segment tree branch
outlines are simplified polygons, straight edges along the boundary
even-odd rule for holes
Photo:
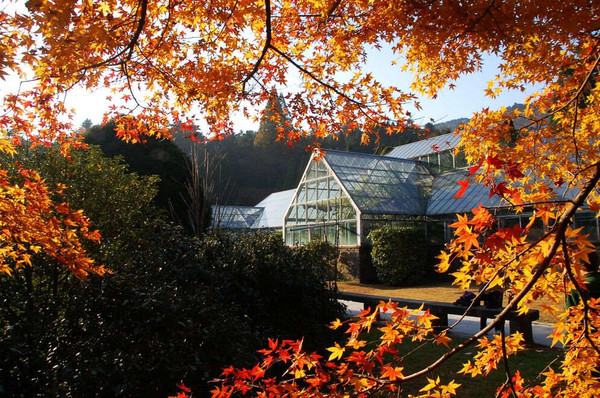
[[[506,338],[504,328],[502,328],[501,331],[502,352],[503,356],[503,361],[505,369],[505,372],[507,376],[507,380],[504,385],[509,385],[510,388],[514,397],[518,397],[512,378],[512,374],[509,368],[508,357],[506,349]]]
[[[589,312],[592,310],[588,303],[589,293],[578,283],[573,274],[568,254],[568,249],[566,239],[564,235],[561,241],[565,263],[565,268],[569,277],[573,283],[579,295],[581,301],[584,307],[584,317],[583,334],[585,338],[593,349],[600,355],[600,350],[596,344],[594,343],[589,334],[590,325]]]
[[[140,0],[139,7],[140,5],[140,16],[138,20],[138,25],[129,42],[123,49],[116,54],[107,59],[97,63],[80,68],[78,72],[83,72],[87,70],[97,68],[108,64],[114,61],[120,57],[127,52],[129,52],[126,58],[120,61],[121,64],[128,61],[132,58],[133,51],[142,32],[146,22],[147,12],[148,0]]]
[[[600,179],[600,166],[597,166],[595,171],[582,190],[568,206],[560,217],[552,229],[556,237],[543,260],[538,267],[535,273],[523,288],[507,305],[490,324],[464,342],[458,345],[443,355],[437,360],[427,367],[421,370],[406,376],[398,381],[400,383],[421,377],[438,367],[455,354],[461,351],[489,332],[512,311],[533,287],[545,272],[555,256],[567,228],[572,217],[575,213],[583,204]]]
[[[265,0],[265,42],[261,53],[250,72],[242,82],[242,93],[245,92],[245,87],[247,82],[254,77],[257,72],[260,65],[263,61],[269,49],[272,48],[271,43],[272,38],[271,23],[271,4],[270,0]]]

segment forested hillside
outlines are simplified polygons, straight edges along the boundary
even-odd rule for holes
[[[361,141],[362,132],[358,130],[348,130],[340,134],[328,136],[322,139],[302,138],[296,141],[286,141],[286,131],[292,122],[287,118],[284,100],[275,93],[267,104],[258,131],[241,132],[223,140],[200,143],[176,135],[175,142],[189,156],[194,148],[198,151],[200,164],[204,164],[204,157],[209,156],[208,167],[212,169],[208,171],[212,176],[215,184],[213,201],[220,204],[243,205],[254,205],[273,192],[289,189],[296,187],[310,156],[309,148],[316,145],[328,149],[375,154],[385,154],[393,147],[449,132],[468,119],[458,119],[436,124],[428,123],[421,127],[415,126],[393,134],[380,133],[379,140],[373,139],[366,143]]]

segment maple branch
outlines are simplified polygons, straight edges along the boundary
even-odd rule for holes
[[[133,51],[142,32],[146,22],[148,0],[141,0],[138,4],[140,11],[140,17],[138,21],[138,25],[131,39],[127,45],[120,51],[107,59],[94,64],[83,67],[78,70],[78,72],[82,72],[100,67],[109,64],[117,59],[127,52],[130,52],[124,60],[119,61],[119,63],[124,63],[130,60],[132,56]]]
[[[136,108],[139,107],[146,109],[148,109],[146,107],[142,106],[136,97],[132,87],[129,73],[127,67],[127,63],[122,63],[121,66],[124,77],[125,76],[128,89],[132,97],[136,104]]]
[[[342,0],[334,0],[333,2],[325,14],[323,19],[322,20],[323,22],[330,18],[339,6]]]
[[[579,94],[575,99],[574,103],[575,105],[573,121],[571,134],[572,134],[573,143],[575,151],[575,157],[577,165],[579,166],[580,162],[580,156],[576,138],[576,133],[578,118],[579,103],[578,102]]]
[[[589,294],[576,280],[573,274],[571,265],[570,260],[568,254],[568,249],[566,239],[563,235],[562,242],[563,255],[565,262],[565,268],[570,279],[574,285],[579,295],[580,300],[584,307],[584,317],[583,334],[585,338],[594,350],[600,355],[600,350],[590,337],[589,332],[590,325],[589,312],[592,311],[588,303]]]
[[[352,98],[346,94],[342,92],[334,86],[326,82],[318,77],[313,73],[295,61],[288,55],[277,48],[278,47],[270,46],[274,51],[285,59],[292,64],[296,68],[316,82],[356,105],[360,106],[361,108],[366,106],[365,104]]]
[[[173,6],[171,0],[168,1],[167,10],[167,15],[166,22],[161,32],[160,38],[157,41],[155,46],[145,58],[147,59],[155,53],[156,51],[160,46],[164,40],[166,33],[171,25],[172,19],[172,10]],[[140,51],[141,53],[141,48],[137,47]]]
[[[462,315],[451,325],[444,330],[445,332],[454,328],[461,322],[465,319],[469,312],[476,303],[480,302],[482,296],[491,282],[512,263],[519,260],[522,256],[531,250],[535,247],[541,242],[547,238],[552,234],[552,230],[550,230],[530,244],[524,249],[514,255],[514,257],[509,260],[498,268],[488,281],[478,293],[475,297],[471,302]],[[563,203],[574,203],[571,201],[566,201]],[[555,202],[546,202],[549,203],[557,203]]]
[[[512,373],[509,368],[508,357],[506,349],[506,338],[504,328],[502,327],[501,332],[502,353],[504,366],[505,368],[505,372],[507,376],[507,380],[504,385],[502,389],[508,384],[510,388],[514,397],[517,397],[517,393],[515,389],[514,384],[511,377]]]
[[[226,28],[229,21],[233,16],[234,11],[236,10],[240,0],[235,0],[235,1],[230,10],[229,13],[225,19],[221,21],[220,28],[216,27],[208,32],[205,36],[210,36],[216,34],[214,38],[209,42],[205,40],[200,36],[195,37],[201,39],[201,43],[203,47],[207,47],[208,45],[212,45],[218,42]],[[194,35],[187,38],[189,39],[193,39]]]
[[[522,300],[533,287],[545,272],[553,258],[554,258],[571,219],[575,213],[584,203],[586,199],[595,187],[600,179],[600,166],[597,166],[595,171],[581,191],[578,193],[573,201],[564,211],[555,224],[552,230],[556,237],[554,241],[547,251],[547,253],[542,261],[539,265],[535,273],[518,294],[516,294],[513,298],[491,323],[468,339],[441,356],[441,357],[430,365],[421,370],[406,376],[399,380],[400,383],[421,377],[438,367],[451,357],[469,346],[490,331],[512,311],[515,306]]]
[[[127,47],[129,48],[129,53],[126,58],[126,61],[130,60],[132,56],[134,48],[136,45],[142,32],[146,22],[147,8],[148,4],[148,0],[141,0],[140,17],[138,21],[138,26]]]
[[[157,66],[155,64],[140,48],[140,54],[145,60],[150,67],[156,71],[165,78],[165,80],[171,84],[174,88],[180,88],[180,86],[177,81],[173,76]]]
[[[245,92],[245,87],[247,82],[254,77],[257,72],[267,53],[270,48],[272,48],[271,43],[272,38],[271,15],[271,4],[270,0],[265,0],[265,42],[261,53],[250,72],[242,82],[242,92]]]
[[[483,13],[473,20],[473,21],[468,28],[464,31],[463,30],[463,34],[466,33],[472,32],[475,27],[476,26],[490,13],[494,5],[495,1],[496,0],[491,0],[487,7],[484,9]],[[492,19],[494,20],[493,16]]]
[[[584,80],[573,97],[564,104],[559,108],[553,111],[548,113],[541,117],[533,120],[528,124],[523,126],[519,130],[524,130],[534,125],[536,125],[558,113],[563,112],[569,107],[571,103],[577,100],[582,93],[584,89],[586,84],[589,82],[600,63],[600,55],[596,55],[596,59],[594,63],[588,72]],[[595,50],[597,47],[595,45]]]
[[[352,103],[356,105],[360,111],[366,118],[375,123],[379,124],[380,123],[376,120],[363,109],[368,107],[368,105],[356,100],[348,95],[344,93],[334,86],[326,82],[318,77],[310,71],[295,61],[288,55],[280,50],[276,47],[270,44],[270,48],[286,60],[300,71],[306,75],[319,84],[333,92],[343,98]]]

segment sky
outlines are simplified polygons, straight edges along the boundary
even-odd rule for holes
[[[406,108],[411,112],[413,120],[418,124],[424,124],[430,122],[432,118],[435,123],[447,121],[459,118],[469,118],[473,113],[486,107],[493,109],[522,102],[534,89],[533,87],[524,93],[519,91],[506,92],[493,99],[484,96],[484,90],[487,86],[487,82],[495,76],[499,63],[499,59],[493,56],[486,56],[483,63],[483,67],[481,72],[464,76],[456,82],[453,90],[445,89],[440,92],[436,99],[420,98],[421,111],[410,106]],[[75,109],[74,126],[80,126],[84,120],[90,119],[94,125],[101,123],[103,115],[110,104],[106,99],[108,91],[104,88],[91,91],[76,88],[67,94],[65,101],[66,107]],[[407,72],[401,72],[399,66],[391,66],[393,54],[385,49],[381,51],[370,51],[364,70],[373,74],[375,78],[385,84],[392,85],[404,90],[410,91],[409,87],[413,77]],[[258,123],[244,118],[240,115],[234,117],[235,131],[258,130]],[[0,94],[8,90],[15,91],[18,87],[17,79],[10,79],[0,89]]]
[[[431,118],[436,123],[459,118],[468,118],[475,112],[487,107],[492,109],[524,102],[525,98],[534,91],[534,86],[525,92],[515,91],[504,92],[494,99],[484,97],[484,91],[488,83],[497,73],[497,69],[500,62],[498,58],[493,56],[486,56],[483,63],[483,67],[481,72],[464,76],[456,82],[453,90],[445,89],[441,91],[435,99],[420,98],[421,111],[409,106],[409,110],[413,116],[413,120],[419,124],[429,123]],[[364,70],[372,72],[375,77],[382,82],[409,91],[409,87],[412,80],[410,73],[400,71],[399,66],[390,66],[393,56],[391,52],[384,50],[380,52],[371,51]],[[101,91],[92,92],[78,91],[69,94],[67,98],[67,106],[76,108],[75,125],[79,125],[88,117],[94,124],[101,123],[102,113],[109,105]],[[258,130],[258,123],[240,116],[235,118],[235,131]]]
[[[456,87],[452,90],[448,89],[441,90],[436,99],[420,98],[420,105],[423,109],[419,110],[408,108],[417,124],[424,124],[429,122],[433,119],[434,123],[443,122],[459,118],[469,118],[473,113],[485,108],[496,109],[502,106],[510,106],[516,103],[523,103],[526,97],[540,87],[531,86],[524,92],[515,90],[504,92],[494,99],[486,97],[483,91],[488,87],[488,83],[498,72],[500,61],[498,57],[491,55],[484,56],[482,70],[477,73],[465,75],[454,83]],[[369,52],[366,68],[372,70],[375,77],[382,81],[408,91],[412,78],[411,73],[399,71],[399,66],[393,67],[389,66],[393,58],[391,52],[383,50],[382,52]]]

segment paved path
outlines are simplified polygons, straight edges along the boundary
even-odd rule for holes
[[[480,323],[480,319],[478,318],[466,316],[459,324],[454,327],[453,332],[454,334],[465,337],[470,337],[479,331]],[[544,346],[551,346],[551,340],[547,336],[551,334],[553,329],[550,324],[539,322],[533,322],[533,335],[535,343]],[[347,306],[348,312],[350,314],[355,315],[359,314],[362,308],[362,303],[353,302],[341,300],[342,303]],[[459,319],[459,315],[448,315],[448,322],[451,325]],[[509,334],[508,322],[505,322],[505,333]],[[494,335],[493,330],[487,334],[489,336]]]

